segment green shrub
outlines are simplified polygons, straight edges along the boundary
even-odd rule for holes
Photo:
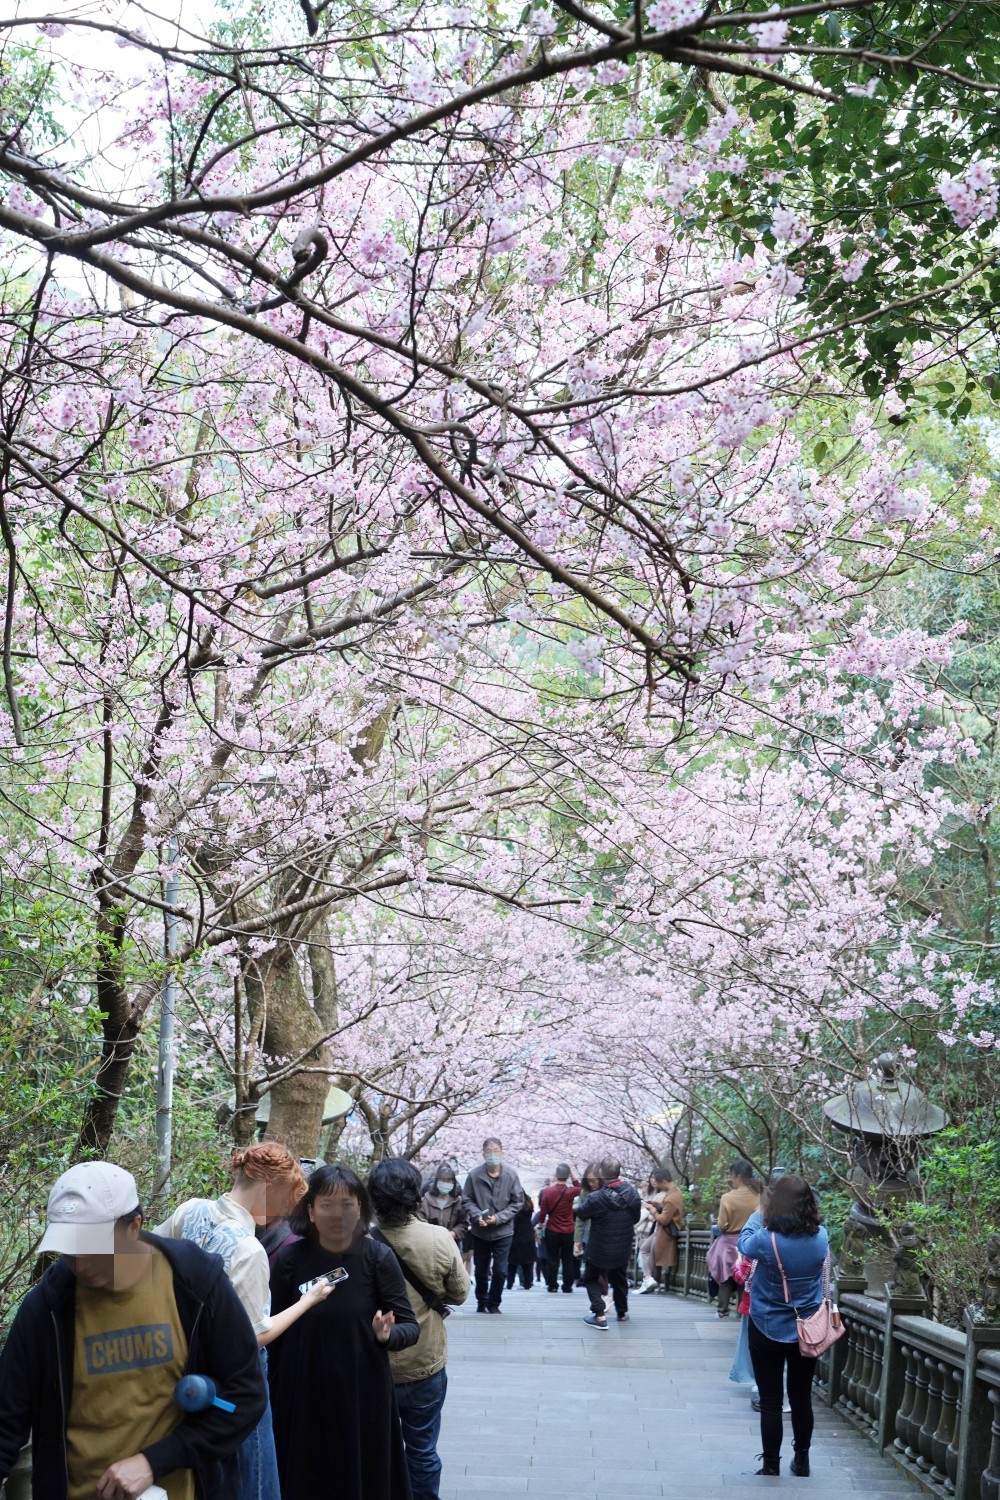
[[[923,1201],[912,1206],[911,1218],[924,1241],[920,1265],[933,1287],[935,1312],[942,1320],[960,1327],[963,1307],[978,1298],[986,1268],[986,1242],[1000,1227],[1000,1142],[994,1121],[971,1117],[961,1127],[952,1126],[937,1136],[921,1162]]]

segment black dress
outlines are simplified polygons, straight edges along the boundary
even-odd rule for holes
[[[340,1265],[350,1274],[322,1303],[310,1309],[269,1346],[271,1401],[282,1500],[410,1500],[410,1487],[388,1356],[388,1352],[416,1344],[420,1330],[408,1299],[401,1271],[392,1250],[364,1236],[356,1251],[331,1255],[314,1242],[302,1240],[281,1250],[272,1271],[272,1314],[278,1314],[299,1299],[298,1285]],[[395,1321],[388,1344],[379,1344],[371,1324],[375,1311],[394,1311]]]

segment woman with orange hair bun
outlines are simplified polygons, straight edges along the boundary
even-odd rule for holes
[[[222,1258],[229,1278],[250,1319],[259,1345],[265,1388],[267,1384],[267,1345],[331,1293],[331,1284],[323,1282],[311,1288],[275,1318],[271,1319],[268,1257],[256,1236],[256,1227],[287,1216],[306,1192],[306,1182],[298,1162],[285,1145],[266,1141],[232,1152],[233,1187],[219,1199],[191,1199],[180,1205],[153,1233],[166,1237],[189,1240]],[[240,1450],[241,1500],[280,1500],[270,1405]]]

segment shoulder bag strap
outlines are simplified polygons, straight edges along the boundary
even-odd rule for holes
[[[555,1206],[560,1207],[565,1200],[567,1191],[569,1190],[567,1184],[561,1184],[561,1194],[559,1204]],[[552,1210],[550,1209],[546,1213],[543,1225],[541,1226],[544,1230],[552,1216]],[[552,1189],[546,1189],[542,1191],[548,1192]]]
[[[448,1311],[440,1296],[428,1287],[398,1251],[393,1248],[388,1240],[378,1228],[372,1230],[372,1238],[391,1249],[399,1264],[405,1280],[409,1281],[428,1307],[442,1317],[447,1316]]]
[[[786,1278],[782,1262],[778,1251],[775,1233],[772,1231],[770,1235],[775,1257],[781,1277],[786,1305],[791,1302]]]

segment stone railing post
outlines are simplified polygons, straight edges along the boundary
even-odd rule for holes
[[[849,1338],[844,1336],[831,1346],[826,1356],[827,1379],[822,1399],[826,1405],[832,1408],[840,1395],[843,1375],[849,1351]]]
[[[691,1231],[690,1216],[686,1216],[683,1233],[683,1258],[682,1295],[686,1297],[690,1294],[691,1268]]]
[[[845,1336],[832,1346],[827,1354],[827,1380],[823,1398],[826,1405],[833,1409],[841,1393],[842,1379],[849,1352],[849,1339]],[[835,1299],[838,1303],[842,1296],[849,1293],[863,1294],[867,1286],[866,1278],[853,1276],[838,1271],[836,1275],[835,1292]]]
[[[962,1383],[960,1421],[957,1436],[958,1462],[955,1483],[955,1500],[980,1500],[981,1480],[989,1466],[992,1424],[994,1412],[990,1399],[989,1389],[983,1381],[977,1379],[977,1366],[980,1353],[988,1349],[1000,1349],[1000,1326],[976,1323],[967,1309],[964,1316],[967,1344]]]
[[[894,1439],[896,1416],[902,1400],[905,1383],[906,1363],[901,1346],[894,1336],[895,1320],[902,1315],[922,1316],[927,1314],[927,1300],[922,1296],[893,1294],[891,1284],[886,1284],[886,1315],[884,1329],[884,1346],[875,1441],[880,1452]]]

